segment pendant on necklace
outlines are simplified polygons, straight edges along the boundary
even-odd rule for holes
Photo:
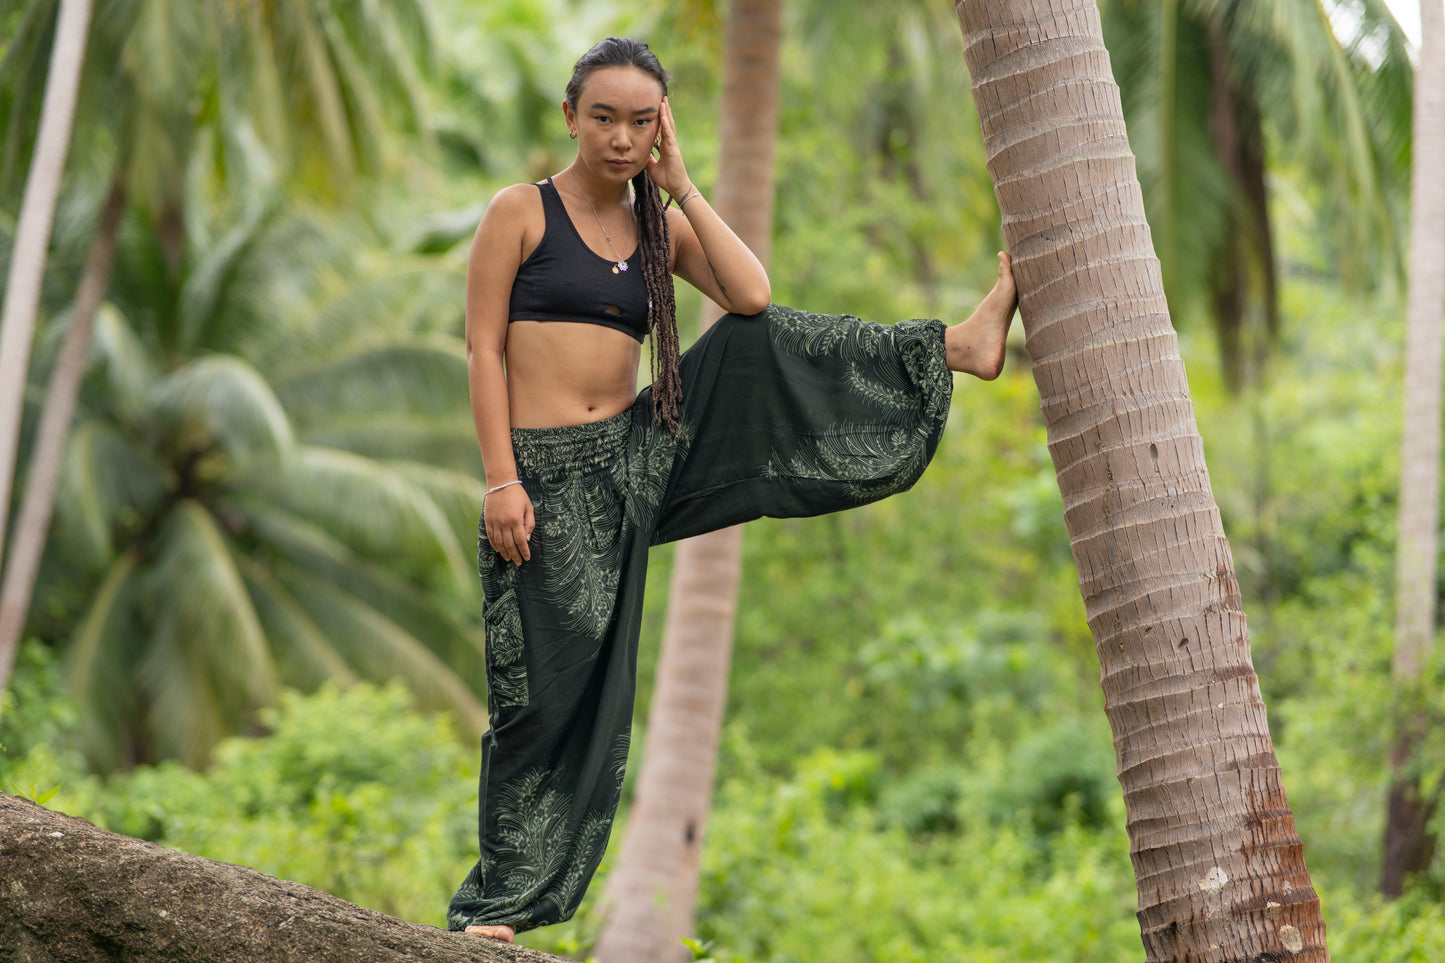
[[[620,272],[626,272],[628,269],[628,263],[620,260],[612,270],[612,273],[617,274]]]

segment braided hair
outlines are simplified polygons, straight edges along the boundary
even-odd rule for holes
[[[660,191],[645,167],[632,180],[634,192],[633,212],[636,219],[644,280],[649,300],[648,329],[651,339],[652,408],[655,422],[674,436],[678,432],[681,389],[679,369],[680,353],[673,277],[670,270],[670,234]],[[598,43],[577,61],[565,92],[567,102],[575,113],[583,84],[593,71],[603,67],[628,66],[640,69],[659,82],[666,97],[670,77],[644,41],[612,37]]]

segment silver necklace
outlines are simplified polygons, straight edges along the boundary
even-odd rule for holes
[[[595,206],[586,193],[581,187],[574,174],[569,167],[568,173],[578,191],[582,195],[589,205],[609,247],[616,258],[616,263],[612,270],[613,275],[628,271],[628,264],[621,256],[611,239],[610,235],[601,221]]]

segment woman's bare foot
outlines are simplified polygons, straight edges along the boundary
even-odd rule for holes
[[[1007,335],[1017,304],[1017,292],[1011,269],[1011,258],[1006,252],[999,252],[998,278],[995,285],[968,319],[946,329],[946,362],[950,370],[972,374],[986,381],[996,379],[1003,369]]]
[[[472,925],[465,928],[465,933],[483,936],[509,943],[515,942],[515,929],[508,925]]]

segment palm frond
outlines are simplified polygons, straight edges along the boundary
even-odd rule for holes
[[[285,577],[299,588],[295,596],[316,623],[336,645],[350,663],[359,667],[368,677],[378,679],[400,678],[408,685],[420,706],[429,710],[445,709],[455,714],[461,735],[468,739],[477,738],[486,727],[486,712],[480,701],[448,665],[444,663],[421,641],[371,608],[362,600],[339,590],[334,585],[299,571],[290,571]]]
[[[235,731],[242,719],[229,695],[207,665],[203,649],[184,637],[184,628],[173,619],[163,618],[154,629],[145,657],[126,680],[142,693],[144,717],[137,734],[143,733],[150,752],[161,758],[177,758],[193,768],[204,767],[211,751],[229,731]]]
[[[440,139],[450,151],[467,162],[497,172],[535,166],[528,154],[538,145],[567,143],[555,119],[556,104],[566,83],[571,61],[599,37],[644,33],[657,14],[643,5],[573,4],[567,0],[498,0],[480,7],[437,10],[437,18],[453,17],[438,26],[450,38],[449,49],[467,52],[465,57],[454,57],[444,65],[449,111],[436,119]]]
[[[355,673],[293,597],[268,569],[251,557],[243,556],[237,561],[271,646],[275,652],[281,675],[288,685],[308,690],[328,681],[347,687],[358,679]]]
[[[329,4],[319,4],[317,9],[320,31],[324,39],[331,68],[338,80],[337,89],[343,99],[350,148],[364,170],[384,166],[389,150],[382,105],[373,81],[375,65],[363,65],[337,15],[337,11]]]
[[[314,298],[305,312],[299,312],[290,330],[264,346],[257,365],[269,373],[278,386],[287,386],[319,361],[407,337],[434,333],[452,339],[460,329],[464,287],[456,272],[440,270],[434,261],[385,253],[378,255],[385,263],[354,263],[334,297],[319,303]]]
[[[421,217],[403,237],[398,245],[401,250],[415,254],[440,254],[451,250],[473,238],[487,203],[483,202],[454,209],[435,212]]]
[[[260,4],[238,4],[228,8],[229,18],[225,23],[224,35],[227,40],[219,53],[223,64],[221,94],[227,115],[243,115],[261,143],[280,161],[290,164],[295,154],[293,131],[287,121],[287,84],[280,66],[274,36],[265,26],[265,11]]]
[[[314,425],[303,424],[297,428],[301,440],[307,444],[341,449],[382,461],[404,461],[426,463],[474,477],[480,477],[483,469],[477,444],[474,424],[469,415],[463,413],[447,416],[430,416],[396,412],[362,413],[326,417]]]
[[[384,88],[389,100],[399,105],[402,114],[417,127],[428,127],[428,98],[424,77],[435,73],[438,52],[427,6],[412,0],[365,0],[360,6],[360,27],[348,23],[348,28],[361,52],[363,62],[380,65],[388,72],[388,82]]]
[[[1395,110],[1409,98],[1397,28],[1376,0],[1178,0],[1177,35],[1169,41],[1160,4],[1104,3],[1106,39],[1122,95],[1150,221],[1159,244],[1170,305],[1182,322],[1207,312],[1215,325],[1229,381],[1242,384],[1248,359],[1261,357],[1277,330],[1277,263],[1271,173],[1280,167],[1302,169],[1327,199],[1309,230],[1319,236],[1333,266],[1355,280],[1390,276],[1398,264],[1399,236],[1392,219],[1406,168],[1398,161],[1409,120]]]
[[[252,206],[222,238],[208,249],[193,270],[189,273],[181,290],[178,307],[178,336],[176,350],[189,355],[204,346],[214,348],[221,346],[208,343],[204,336],[210,321],[221,313],[222,307],[233,294],[246,267],[247,258],[265,241],[264,228],[269,217],[274,216],[274,202],[279,199],[274,194],[265,202]]]
[[[278,63],[292,66],[296,73],[283,73],[283,78],[292,94],[290,101],[301,122],[299,128],[316,130],[337,179],[345,182],[355,173],[356,161],[352,149],[344,97],[339,87],[339,80],[329,57],[324,32],[313,16],[308,3],[291,3],[277,6],[267,27],[273,31]]]
[[[121,112],[110,121],[120,128],[129,162],[127,189],[134,203],[158,217],[182,194],[189,150],[200,108],[208,96],[216,46],[216,29],[206,4],[135,3],[122,13],[114,8],[100,12],[98,19],[115,31],[115,60],[109,64],[112,81],[123,91]]]
[[[389,461],[390,467],[426,493],[448,518],[470,538],[475,537],[485,489],[478,476],[447,469],[436,464],[413,461]]]
[[[179,450],[217,447],[241,465],[254,462],[285,463],[295,445],[292,430],[284,409],[264,379],[245,361],[235,356],[213,355],[199,358],[170,375],[156,386],[153,402],[156,427],[172,439]]]
[[[26,162],[32,152],[48,70],[59,0],[28,0],[15,34],[0,59],[0,117],[6,118],[3,128],[3,140],[0,144],[0,200],[8,199],[13,194],[18,195],[25,178]]]
[[[153,462],[113,425],[93,419],[81,422],[73,428],[66,448],[64,469],[56,499],[56,537],[79,548],[78,556],[93,564],[108,564],[115,552],[115,537],[126,524],[134,524],[157,508],[167,489],[164,470]]]
[[[1263,113],[1279,126],[1289,151],[1307,164],[1332,195],[1349,200],[1337,206],[1335,221],[1346,235],[1339,252],[1347,261],[1377,250],[1384,254],[1377,264],[1390,265],[1398,261],[1398,237],[1379,217],[1385,206],[1381,192],[1405,171],[1380,167],[1380,139],[1397,140],[1405,134],[1387,134],[1370,119],[1392,114],[1382,103],[1367,103],[1373,76],[1402,77],[1410,71],[1403,33],[1378,0],[1323,3],[1319,0],[1190,0],[1188,7],[1226,24],[1240,73],[1234,80],[1240,88],[1251,90]],[[1406,93],[1408,85],[1397,82],[1385,85],[1397,98]],[[1342,39],[1340,33],[1348,22],[1358,25]]]
[[[425,336],[389,336],[355,344],[351,349],[294,366],[274,382],[278,395],[299,424],[315,424],[321,412],[405,412],[437,415],[467,411],[467,368],[464,345],[460,338],[436,334]]]
[[[150,752],[161,757],[178,756],[191,765],[203,765],[211,749],[225,734],[243,729],[256,710],[275,701],[279,685],[275,663],[251,598],[229,545],[205,507],[190,499],[179,503],[166,519],[143,581],[149,641],[123,678],[141,694],[142,729]]]
[[[230,545],[207,508],[193,500],[183,500],[171,512],[159,538],[155,557],[146,574],[162,635],[168,632],[192,667],[185,670],[194,683],[214,690],[223,717],[234,723],[236,714],[274,700],[278,682],[273,657]],[[173,670],[164,664],[175,661],[175,656],[155,649],[143,661],[146,673],[160,679]]]
[[[136,652],[125,642],[136,637],[132,624],[135,595],[132,579],[137,563],[135,555],[123,554],[113,561],[69,643],[66,661],[72,696],[80,711],[82,744],[88,758],[97,765],[108,767],[118,764],[124,756],[123,739],[133,729],[132,721],[139,704],[138,692],[128,682]]]
[[[479,586],[473,581],[467,596],[439,598],[356,553],[322,529],[266,503],[244,508],[247,530],[264,545],[269,565],[288,564],[366,601],[369,606],[423,642],[466,680],[481,679],[483,650],[481,634],[474,625],[460,623],[450,610],[480,612]]]
[[[101,304],[96,316],[91,351],[91,363],[98,368],[106,389],[107,402],[122,423],[135,424],[147,402],[148,393],[154,385],[157,375],[150,353],[119,310],[111,303]]]
[[[291,469],[277,479],[283,483],[273,495],[279,505],[287,507],[333,533],[368,559],[389,559],[400,568],[417,573],[444,573],[459,592],[471,579],[471,567],[446,516],[420,488],[389,468],[351,453],[312,446],[299,446]]]

